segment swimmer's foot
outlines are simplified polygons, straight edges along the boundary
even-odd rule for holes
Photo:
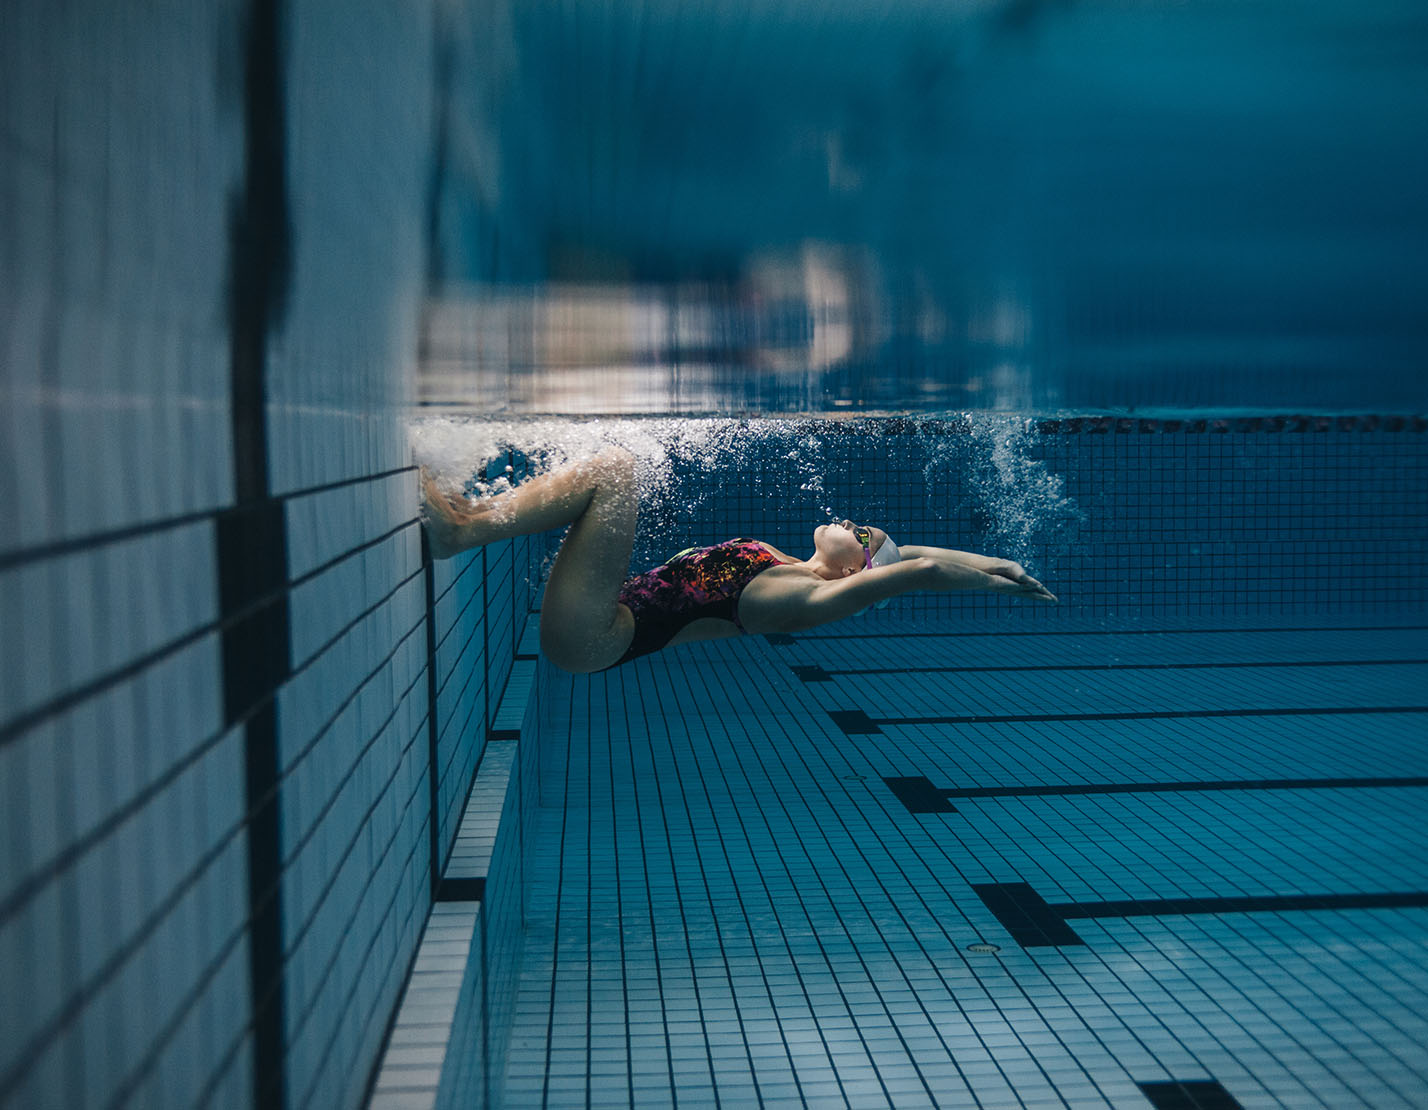
[[[479,536],[479,519],[485,515],[464,499],[451,497],[439,490],[431,473],[423,466],[420,471],[422,499],[422,520],[427,532],[430,549],[433,559],[445,559],[486,542],[486,538]]]

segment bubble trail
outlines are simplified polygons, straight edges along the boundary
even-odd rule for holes
[[[617,444],[634,455],[640,503],[638,558],[663,550],[670,541],[700,530],[702,519],[725,515],[743,497],[780,512],[788,525],[854,518],[882,524],[904,541],[961,547],[980,542],[989,552],[1029,562],[1060,544],[1085,516],[1066,492],[1065,481],[1037,451],[1043,446],[1032,421],[1003,414],[958,414],[946,420],[920,420],[913,430],[873,419],[840,425],[836,433],[806,418],[628,418],[479,420],[433,417],[420,419],[410,427],[414,461],[431,468],[448,492],[461,488],[470,497],[493,496],[510,489],[518,479],[534,476]],[[900,480],[884,470],[886,457],[895,457],[906,470]],[[979,521],[978,535],[966,535],[966,520]]]

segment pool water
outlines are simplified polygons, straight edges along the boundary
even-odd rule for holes
[[[1422,0],[994,0],[913,4],[300,0],[6,0],[0,23],[0,208],[0,1035],[0,1107],[653,1106],[1427,1106],[1423,795],[1428,604],[1427,142]],[[539,657],[540,588],[558,536],[520,537],[434,564],[422,542],[416,463],[486,491],[609,440],[638,455],[642,503],[636,563],[744,533],[804,553],[812,526],[836,516],[1022,561],[1063,599],[1056,608],[963,594],[911,597],[817,635],[692,645],[589,679],[560,676]]]
[[[463,986],[435,1102],[477,1096],[508,1106],[1422,1106],[1428,1085],[1428,832],[1419,816],[1428,778],[1428,621],[1424,617],[1425,432],[1422,420],[1368,415],[1121,418],[962,416],[864,421],[600,421],[594,430],[652,460],[636,564],[689,544],[749,533],[798,554],[825,509],[880,523],[903,542],[941,543],[1017,557],[1062,597],[1056,607],[977,594],[918,595],[820,630],[680,646],[594,676],[566,676],[536,658],[537,595],[516,655],[532,670],[497,778],[507,798],[486,873],[483,986]],[[420,432],[418,450],[450,450],[459,426]],[[489,422],[466,433],[488,451]],[[593,429],[575,424],[564,438],[578,445]]]
[[[539,740],[541,802],[530,849],[528,926],[504,1082],[507,1105],[872,1106],[1417,1106],[1428,1089],[1427,1039],[1428,829],[1422,819],[1427,628],[1286,622],[1282,628],[1225,616],[1164,631],[1116,632],[1085,624],[1010,631],[996,622],[898,619],[868,635],[839,629],[676,650],[595,678],[554,678],[553,718]]]

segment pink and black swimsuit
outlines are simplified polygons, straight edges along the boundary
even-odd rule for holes
[[[711,617],[732,621],[741,632],[745,631],[737,613],[738,601],[745,587],[755,576],[784,562],[752,538],[737,538],[713,546],[687,549],[670,558],[666,563],[625,581],[617,600],[629,608],[635,619],[635,634],[628,648],[614,666],[665,647],[676,634],[694,620]]]

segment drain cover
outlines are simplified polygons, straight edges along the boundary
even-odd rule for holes
[[[995,953],[1000,951],[1000,946],[989,943],[980,942],[968,945],[967,951],[975,953]]]

